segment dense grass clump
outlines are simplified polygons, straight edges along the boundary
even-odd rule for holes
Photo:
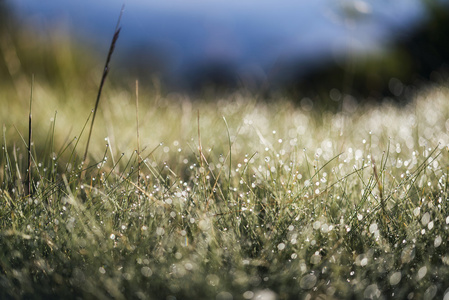
[[[0,298],[109,299],[350,299],[448,299],[449,265],[448,154],[449,136],[449,91],[443,85],[424,92],[401,109],[387,102],[378,106],[358,106],[350,96],[342,95],[338,113],[316,112],[309,100],[298,106],[286,99],[259,102],[254,96],[238,93],[208,101],[175,94],[164,94],[142,88],[136,117],[136,98],[129,88],[106,86],[103,102],[99,106],[87,159],[83,157],[96,92],[91,77],[72,72],[73,82],[63,77],[64,89],[55,88],[53,81],[36,79],[33,85],[32,108],[32,139],[28,142],[29,88],[31,84],[18,65],[14,73],[9,69],[11,84],[0,90],[0,117],[3,123],[0,164]],[[20,51],[9,48],[20,57]]]
[[[446,297],[449,279],[448,228],[448,137],[449,116],[448,91],[442,87],[432,89],[401,110],[390,104],[373,107],[352,107],[351,111],[317,116],[281,99],[272,103],[259,103],[252,98],[237,94],[214,102],[194,101],[175,95],[163,97],[141,93],[139,116],[140,150],[137,154],[134,96],[125,91],[108,91],[93,134],[89,163],[82,164],[83,138],[90,109],[79,107],[79,93],[63,102],[45,85],[35,84],[33,115],[37,125],[51,118],[49,125],[38,125],[32,147],[32,194],[28,195],[25,188],[27,147],[21,114],[1,115],[5,121],[0,162],[0,227],[0,298],[45,298],[231,299],[388,298],[430,299]],[[49,108],[61,106],[56,117]],[[2,103],[12,99],[2,95]]]

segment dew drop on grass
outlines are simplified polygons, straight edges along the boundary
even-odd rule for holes
[[[366,266],[368,263],[368,259],[369,258],[365,257],[361,259],[360,264],[362,267]]]
[[[285,243],[280,243],[281,244],[278,244],[277,248],[279,248],[277,249],[281,251],[285,249]]]
[[[438,290],[438,288],[434,285],[430,285],[432,286],[428,287],[424,293],[423,298],[425,300],[429,300],[434,299]],[[446,297],[447,296],[443,297],[446,298]]]
[[[426,212],[421,219],[421,221],[422,225],[426,226],[430,221],[430,213],[428,212]]]
[[[257,291],[254,295],[252,299],[263,300],[274,300],[278,299],[278,298],[277,294],[269,289],[265,289],[263,290]],[[267,277],[264,277],[264,281],[266,281],[270,278]]]
[[[165,231],[165,229],[161,227],[157,227],[156,232],[156,234],[160,236],[164,235]]]
[[[321,257],[319,253],[320,252],[315,252],[315,254],[311,256],[310,261],[311,264],[316,264],[320,263],[321,259]]]
[[[420,207],[416,207],[413,211],[413,213],[415,217],[419,216],[420,212]]]
[[[219,284],[220,280],[220,279],[217,275],[213,274],[210,274],[206,276],[206,282],[211,286],[217,286]]]
[[[440,235],[439,235],[435,238],[434,243],[434,247],[436,248],[440,246],[442,242],[442,239]]]
[[[247,300],[253,299],[254,295],[254,292],[250,291],[245,291],[243,294],[243,298]]]
[[[221,291],[223,292],[218,293],[215,299],[218,300],[233,300],[233,297],[231,293],[225,291]]]
[[[447,289],[446,289],[443,300],[449,300],[449,288]]]
[[[300,281],[300,287],[305,290],[308,290],[314,287],[317,281],[317,277],[313,274],[308,274],[304,276],[303,276]]]
[[[202,231],[206,231],[210,229],[211,226],[210,221],[209,219],[203,219],[198,222],[198,226]]]
[[[401,280],[401,278],[402,276],[400,271],[396,272],[393,272],[395,273],[391,274],[389,281],[391,286],[397,285]]]
[[[186,264],[185,262],[184,268],[189,271],[192,271],[194,267],[192,263],[188,262]]]
[[[321,227],[321,232],[324,233],[328,233],[330,230],[331,229],[329,225],[328,227],[328,224],[323,224]]]
[[[153,273],[151,269],[147,266],[145,266],[141,268],[141,274],[146,277],[151,277]]]
[[[424,266],[422,267],[418,270],[418,274],[417,276],[418,280],[421,280],[427,273],[427,268],[428,267]]]
[[[377,284],[372,284],[367,287],[364,292],[364,298],[367,299],[376,299],[380,298],[381,294],[380,290],[378,288]]]
[[[116,236],[114,235],[116,234],[111,234],[110,237],[111,240],[114,240]]]
[[[401,254],[401,260],[403,264],[410,262],[413,258],[414,260],[415,255],[415,251],[414,247],[408,246],[409,247],[405,247]]]

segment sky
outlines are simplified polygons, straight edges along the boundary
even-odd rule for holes
[[[328,59],[335,59],[348,53],[368,53],[384,51],[393,40],[409,32],[426,18],[419,0],[340,0],[281,0],[277,1],[259,0],[171,0],[157,1],[135,0],[122,1],[112,0],[40,0],[6,0],[14,9],[23,22],[47,32],[57,24],[76,38],[87,39],[101,46],[110,42],[122,5],[126,6],[121,22],[122,30],[117,50],[122,59],[147,56],[148,61],[161,61],[160,72],[165,72],[173,77],[193,68],[213,62],[227,64],[238,71],[257,70],[267,73],[277,62],[304,61],[305,65]]]

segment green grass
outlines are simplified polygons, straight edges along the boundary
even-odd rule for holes
[[[378,106],[353,106],[343,103],[338,113],[308,111],[285,99],[262,101],[243,93],[208,101],[175,94],[162,95],[149,89],[141,89],[139,98],[139,143],[137,139],[135,98],[133,90],[106,84],[89,147],[89,163],[82,165],[82,158],[96,89],[78,78],[63,91],[36,77],[33,90],[32,195],[26,193],[28,116],[30,81],[22,74],[13,78],[14,88],[3,88],[0,93],[0,115],[3,125],[0,169],[0,298],[171,299],[346,299],[351,298],[448,299],[449,265],[448,153],[449,137],[449,90],[442,85],[425,91],[402,109],[387,102]]]

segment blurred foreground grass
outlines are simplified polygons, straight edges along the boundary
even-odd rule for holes
[[[0,161],[0,298],[193,299],[345,299],[349,298],[448,299],[449,266],[448,239],[449,216],[448,201],[449,90],[442,85],[425,91],[401,109],[387,102],[379,106],[359,105],[345,97],[337,113],[316,112],[307,105],[298,106],[285,99],[262,101],[242,93],[207,101],[175,94],[167,95],[144,88],[140,91],[139,114],[140,150],[138,154],[135,98],[133,88],[106,84],[93,134],[88,165],[80,164],[87,134],[83,130],[94,104],[96,90],[95,83],[101,77],[89,68],[84,71],[63,72],[85,62],[70,55],[58,62],[58,51],[54,55],[60,78],[36,77],[33,94],[32,196],[25,192],[30,75],[19,67],[15,72],[8,71],[11,80],[0,89],[0,116],[3,127]],[[24,64],[18,48],[1,48],[16,54],[19,63]]]

